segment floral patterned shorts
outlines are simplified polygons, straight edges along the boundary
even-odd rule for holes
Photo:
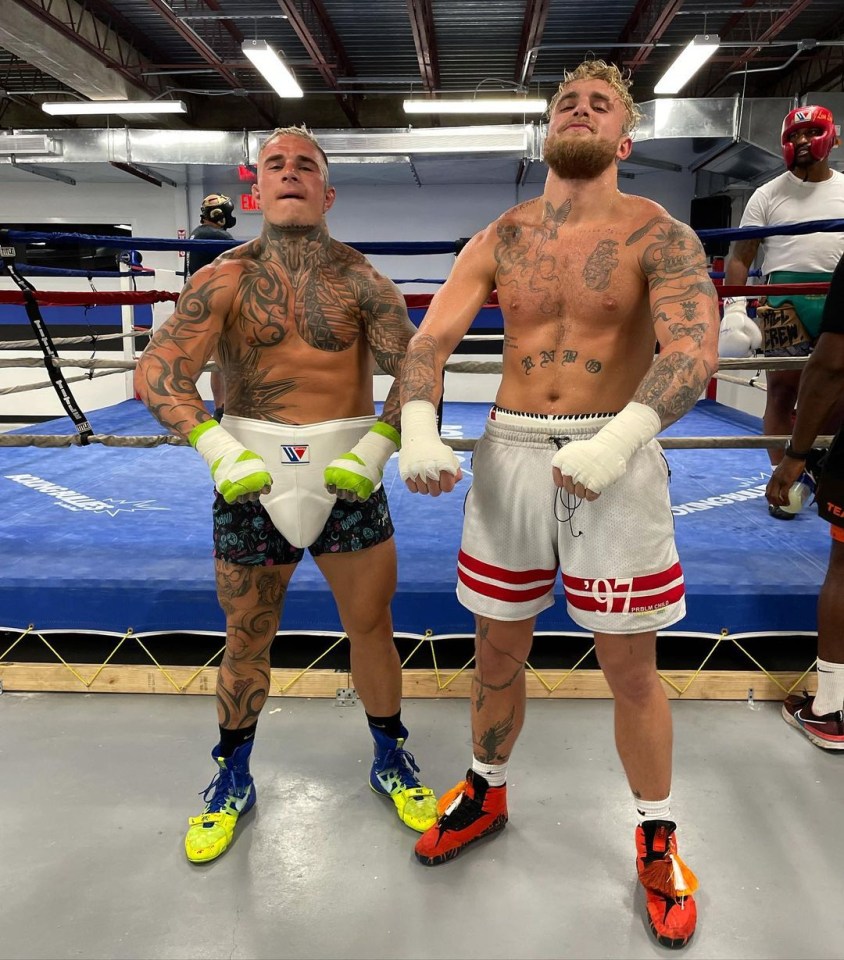
[[[280,565],[297,563],[304,557],[304,549],[292,546],[275,527],[260,501],[228,504],[218,492],[215,497],[213,512],[214,556],[231,563],[245,565]],[[382,486],[366,502],[358,503],[338,500],[318,538],[308,549],[313,556],[362,550],[388,540],[395,533],[385,492]]]

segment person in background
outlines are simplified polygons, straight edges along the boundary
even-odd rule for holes
[[[233,202],[227,195],[213,192],[203,199],[200,209],[200,224],[191,232],[190,239],[207,240],[224,240],[235,241],[228,230],[236,224],[236,219],[233,215]],[[188,250],[185,276],[187,280],[203,267],[214,261],[221,254],[217,248]],[[224,413],[225,399],[225,385],[222,371],[215,369],[210,372],[210,383],[214,406],[214,418],[220,421]]]
[[[809,106],[789,111],[782,124],[781,143],[786,171],[753,192],[741,218],[741,227],[768,227],[844,217],[844,175],[829,166],[830,151],[840,143],[831,111],[821,106]],[[809,357],[818,335],[824,296],[790,294],[762,298],[755,321],[748,316],[745,297],[725,298],[718,349],[721,357],[750,357],[761,347],[766,357]],[[762,250],[762,272],[769,284],[829,281],[844,250],[844,233],[823,233],[769,236],[763,239],[744,239],[734,242],[725,266],[725,284],[744,286],[757,253]],[[765,435],[790,435],[800,376],[800,370],[768,370],[766,376],[767,389],[763,425]],[[811,494],[811,477],[800,477],[787,504],[768,503],[771,517],[791,521]],[[782,449],[768,448],[769,460],[774,468],[782,459]],[[842,416],[833,410],[828,432],[835,432]]]
[[[787,723],[801,731],[812,743],[824,749],[844,751],[844,430],[840,429],[828,453],[818,465],[818,450],[812,448],[831,412],[844,396],[844,260],[843,256],[835,269],[824,308],[818,340],[800,378],[796,415],[788,445],[767,486],[766,495],[770,505],[781,507],[788,503],[790,491],[804,473],[819,474],[816,499],[820,516],[830,522],[831,548],[826,574],[818,599],[817,691],[813,697],[807,694],[789,696],[783,704],[782,713]]]

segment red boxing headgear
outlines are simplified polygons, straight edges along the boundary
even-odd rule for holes
[[[820,135],[813,136],[809,141],[809,150],[815,161],[821,161],[827,158],[835,143],[836,131],[832,112],[825,107],[811,105],[791,110],[783,121],[781,137],[782,151],[786,166],[791,171],[795,162],[795,147],[788,139],[790,135],[799,130],[809,128],[817,128],[823,131]]]

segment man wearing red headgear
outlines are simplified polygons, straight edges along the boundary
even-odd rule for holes
[[[787,171],[753,192],[741,220],[741,226],[765,227],[844,217],[844,175],[829,168],[829,152],[840,143],[831,111],[821,106],[807,106],[791,110],[782,124],[781,143]],[[755,321],[747,317],[745,297],[725,299],[718,354],[727,357],[752,356],[761,346],[766,356],[809,356],[819,333],[824,296],[792,295],[762,298]],[[761,247],[763,275],[768,283],[799,283],[829,281],[844,250],[844,233],[818,233],[800,236],[774,236],[736,241],[726,264],[726,285],[746,285],[749,271]],[[780,370],[767,373],[767,393],[763,425],[766,435],[790,435],[800,375],[800,370]],[[806,474],[794,485],[787,505],[769,504],[769,514],[779,519],[792,520],[812,493],[813,482]],[[783,450],[774,447],[767,452],[774,468],[782,460]],[[839,418],[824,432],[835,432]]]

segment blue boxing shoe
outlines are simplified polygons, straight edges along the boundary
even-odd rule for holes
[[[185,837],[185,848],[188,861],[199,863],[214,860],[227,850],[232,841],[235,827],[240,817],[248,812],[255,804],[256,792],[253,780],[249,772],[249,759],[254,742],[250,741],[239,746],[229,758],[218,756],[219,745],[212,750],[212,757],[220,768],[209,785],[201,794],[206,801],[205,811],[198,816],[189,818],[189,828]]]
[[[392,800],[400,820],[415,831],[423,833],[436,823],[438,815],[436,797],[431,789],[421,784],[417,776],[419,769],[412,754],[403,748],[409,733],[405,727],[401,728],[402,736],[397,739],[391,738],[376,728],[369,727],[375,741],[374,758],[370,774],[370,786],[373,791]]]

